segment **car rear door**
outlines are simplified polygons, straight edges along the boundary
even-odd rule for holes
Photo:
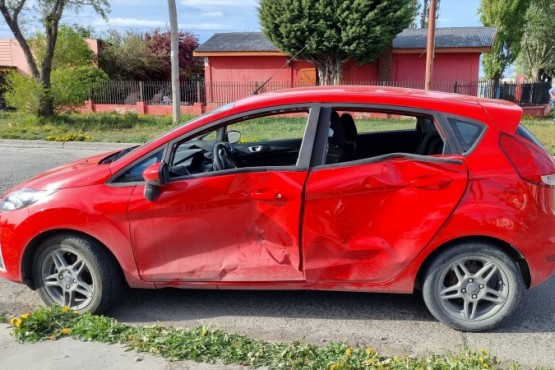
[[[305,274],[308,282],[383,282],[391,280],[401,272],[430,241],[446,221],[461,199],[467,184],[467,170],[463,156],[456,154],[420,155],[412,153],[391,153],[369,158],[358,158],[354,161],[332,164],[317,165],[310,173],[305,191],[305,202],[303,220],[303,243]],[[372,136],[368,135],[366,140],[371,146]],[[396,137],[393,130],[390,138]],[[379,134],[380,141],[384,134]]]

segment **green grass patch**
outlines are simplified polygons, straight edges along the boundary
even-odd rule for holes
[[[510,363],[504,364],[486,350],[472,351],[466,348],[449,355],[410,356],[406,357],[394,356],[390,357],[381,355],[372,348],[354,348],[343,342],[335,342],[325,347],[318,346],[299,341],[280,343],[256,340],[243,335],[227,333],[221,330],[207,327],[200,327],[190,330],[162,326],[140,327],[123,324],[111,318],[86,314],[81,315],[67,308],[56,306],[49,308],[42,308],[32,313],[15,317],[10,320],[15,337],[22,342],[32,342],[55,339],[66,336],[85,341],[94,341],[113,344],[119,343],[131,350],[159,355],[170,361],[174,361],[186,359],[198,362],[233,364],[248,366],[252,368],[266,366],[271,369],[459,369],[519,368],[517,364]]]
[[[59,141],[88,141],[138,143],[143,143],[175,127],[170,117],[139,115],[131,113],[123,114],[114,113],[92,114],[62,114],[47,119],[43,119],[33,116],[10,112],[0,112],[0,139],[44,140]],[[242,123],[235,124],[233,128],[242,132],[243,141],[264,141],[279,138],[300,138],[303,133],[306,120],[305,116],[289,117],[278,117],[257,118],[259,124],[250,126],[248,132]],[[555,124],[551,118],[535,118],[525,117],[522,122],[546,147],[555,156]],[[414,119],[356,119],[359,133],[395,130],[414,129],[415,125]],[[194,117],[185,115],[181,120],[184,122]]]
[[[523,125],[535,135],[538,140],[544,144],[547,149],[551,152],[551,154],[555,155],[555,123],[551,117],[542,119],[536,118],[531,118],[525,117],[522,122]]]
[[[123,114],[112,113],[94,114],[63,114],[44,119],[29,115],[3,112],[0,116],[0,138],[5,139],[40,140],[63,141],[91,141],[143,143],[165,132],[174,127],[171,117],[166,117],[139,115],[131,113]],[[185,116],[184,120],[192,118]]]

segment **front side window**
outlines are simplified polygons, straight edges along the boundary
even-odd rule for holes
[[[298,159],[310,110],[306,108],[276,109],[268,112],[245,115],[193,138],[182,141],[175,145],[170,162],[170,177],[174,178],[211,173],[218,171],[241,169],[256,167],[271,167],[296,166]]]

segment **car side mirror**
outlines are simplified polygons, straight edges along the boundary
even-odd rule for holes
[[[227,133],[227,140],[230,144],[234,144],[240,141],[241,137],[241,133],[238,131],[236,131],[232,130]]]
[[[163,162],[159,163],[156,163],[149,166],[143,171],[143,177],[146,183],[144,191],[144,195],[147,200],[151,202],[157,199],[160,193],[161,187],[166,184],[166,179],[165,172],[167,168],[167,164]]]

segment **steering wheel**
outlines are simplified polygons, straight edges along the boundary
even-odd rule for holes
[[[219,142],[214,145],[213,166],[214,170],[223,170],[228,169],[237,168],[237,164],[235,159],[232,153],[233,149],[228,142]]]

